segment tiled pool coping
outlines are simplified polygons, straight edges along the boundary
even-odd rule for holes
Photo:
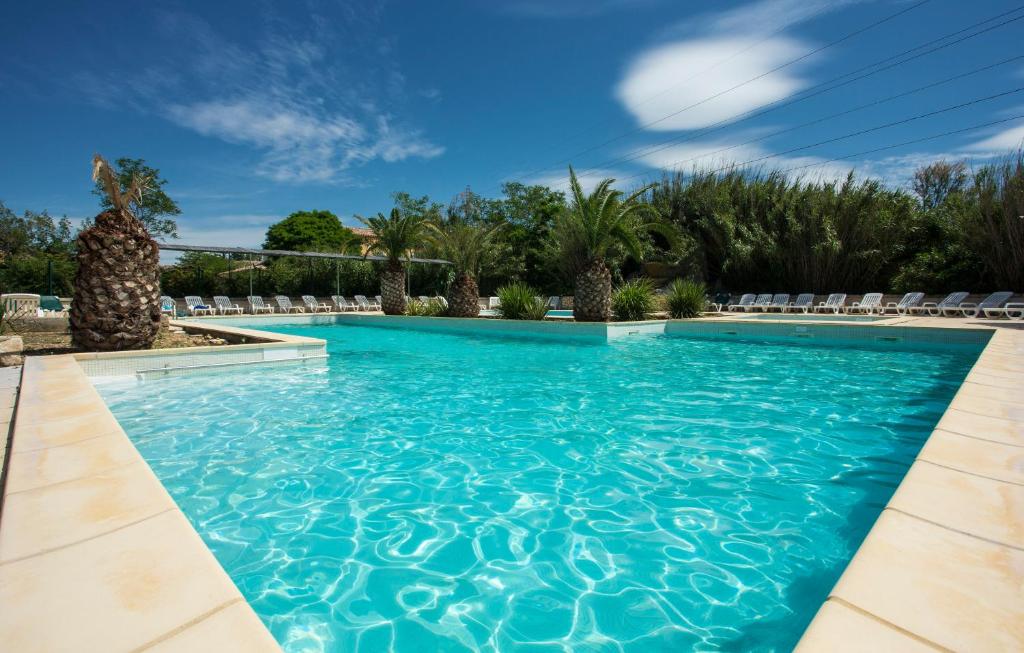
[[[224,364],[274,361],[274,355],[250,360],[245,350],[311,350],[324,341],[244,329],[203,319],[202,326],[275,342],[154,352],[28,358],[18,405],[0,533],[0,639],[10,650],[280,650],[277,645],[131,443],[85,375],[121,374],[150,369],[212,369]],[[800,651],[889,650],[1024,650],[1024,331],[1007,323],[915,317],[847,325],[828,322],[829,337],[851,336],[864,329],[890,337],[945,342],[978,341],[977,329],[997,329],[898,489],[801,640]],[[724,337],[740,333],[785,337],[804,333],[809,323],[715,319],[569,327],[584,333],[612,337],[650,332],[702,331]]]

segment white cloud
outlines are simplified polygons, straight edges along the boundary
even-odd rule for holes
[[[658,131],[701,128],[785,98],[808,85],[789,68],[749,81],[806,52],[809,46],[789,38],[775,37],[758,41],[751,37],[725,36],[689,40],[658,46],[641,54],[633,61],[616,90],[617,97],[641,125],[649,125],[648,129]]]
[[[724,170],[751,161],[742,168],[755,169],[761,168],[786,170],[793,169],[794,176],[802,176],[809,179],[838,180],[845,179],[851,168],[856,168],[856,164],[842,161],[828,162],[828,158],[811,156],[771,156],[771,153],[756,145],[750,144],[734,146],[726,142],[709,141],[681,144],[652,153],[643,154],[639,159],[651,167],[667,171],[714,170]]]
[[[1024,146],[1024,124],[1008,128],[989,137],[968,145],[966,149],[971,152],[986,152],[991,153],[995,152],[1004,153]]]
[[[697,28],[703,31],[713,31],[721,33],[771,33],[806,21],[819,15],[836,10],[848,5],[857,4],[865,0],[761,0],[713,14],[702,16],[691,22],[683,23],[682,27]]]
[[[591,170],[576,171],[578,180],[584,192],[589,193],[600,182],[608,178],[621,179],[627,176],[621,172],[609,169],[595,169]],[[568,172],[560,173],[552,173],[534,177],[524,181],[525,184],[547,186],[553,190],[565,192],[566,194],[570,193]],[[627,190],[629,186],[627,182],[614,184],[613,187],[623,190]]]

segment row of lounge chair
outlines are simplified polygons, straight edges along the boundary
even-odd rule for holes
[[[278,295],[273,298],[276,306],[266,303],[262,296],[247,296],[248,312],[252,314],[272,313],[302,313],[362,311],[381,311],[380,296],[370,299],[365,296],[357,295],[351,300],[339,295],[331,296],[331,303],[322,302],[310,295],[302,295],[302,305],[293,304],[288,296]],[[213,296],[213,304],[208,304],[199,296],[186,296],[185,300],[188,314],[193,316],[243,314],[246,310],[225,296]],[[170,296],[161,296],[161,311],[174,315],[176,311],[176,303]]]
[[[859,301],[846,305],[847,294],[841,293],[831,293],[825,301],[814,304],[814,295],[810,293],[801,294],[791,302],[789,294],[744,294],[737,303],[724,306],[728,311],[757,312],[778,311],[782,313],[788,312],[881,315],[923,315],[957,317],[1004,317],[1024,320],[1024,303],[1013,303],[1008,301],[1014,296],[1012,292],[1002,291],[991,294],[980,302],[966,302],[969,292],[954,292],[939,302],[924,302],[924,292],[908,292],[897,302],[882,303],[883,293],[868,293]],[[713,304],[714,308],[720,312],[723,308],[722,304]]]

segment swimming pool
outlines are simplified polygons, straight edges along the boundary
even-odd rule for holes
[[[674,337],[639,337],[603,342],[481,336],[345,325],[275,326],[271,330],[328,339],[327,364],[240,369],[236,372],[100,385],[101,392],[135,444],[285,650],[584,650],[589,651],[788,650],[796,641],[903,475],[981,349],[977,347],[835,347],[815,343],[739,341]]]

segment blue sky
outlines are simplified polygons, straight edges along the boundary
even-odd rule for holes
[[[914,166],[939,157],[966,157],[977,165],[1018,145],[1024,137],[1024,119],[837,162],[837,157],[1024,114],[1024,91],[919,120],[771,158],[774,154],[943,108],[1024,87],[1023,19],[831,91],[801,100],[821,83],[1015,8],[1011,2],[955,1],[764,0],[694,4],[668,0],[466,0],[462,2],[156,2],[131,4],[101,2],[3,3],[0,21],[0,199],[17,212],[32,208],[79,219],[97,212],[89,176],[91,155],[140,157],[160,169],[179,205],[182,243],[259,245],[267,225],[297,209],[329,209],[354,225],[353,215],[386,211],[396,189],[445,201],[466,187],[494,196],[504,180],[564,185],[567,160],[588,180],[611,175],[632,186],[673,169],[757,160],[812,176],[839,177],[853,166],[857,173],[904,185]],[[806,123],[961,74],[960,79],[802,128]],[[900,16],[788,65],[834,40],[905,9]],[[748,113],[792,100],[792,104],[745,120]],[[1023,9],[977,29],[1024,15]]]

